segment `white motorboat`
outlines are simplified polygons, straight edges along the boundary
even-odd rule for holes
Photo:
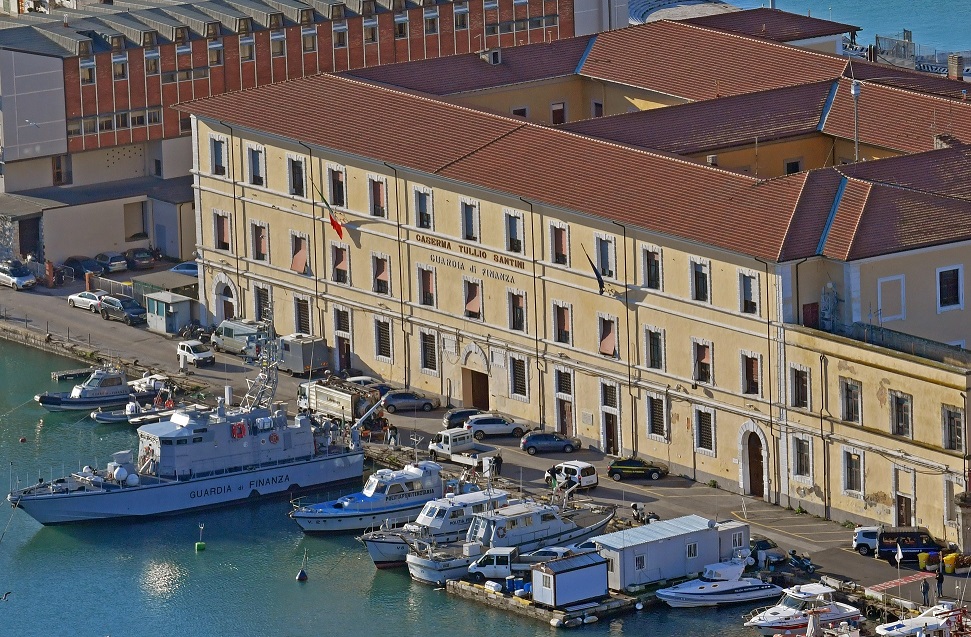
[[[257,497],[291,492],[360,479],[363,473],[363,453],[356,427],[349,431],[350,440],[337,442],[330,427],[316,427],[306,415],[290,421],[282,404],[272,402],[277,380],[272,348],[269,344],[261,350],[260,372],[238,408],[228,407],[221,398],[216,409],[185,409],[158,423],[142,425],[138,430],[138,450],[117,451],[104,471],[89,467],[50,482],[41,480],[30,486],[13,490],[7,497],[13,506],[20,508],[44,525],[98,520],[154,516],[234,503]]]
[[[361,530],[384,524],[398,524],[414,520],[428,501],[442,496],[444,492],[440,465],[431,461],[422,461],[397,470],[379,469],[370,476],[363,490],[334,500],[312,505],[296,505],[289,515],[307,533]],[[450,486],[460,489],[475,485],[457,483]]]
[[[467,575],[469,565],[489,547],[518,547],[521,553],[549,546],[561,546],[581,541],[600,533],[614,516],[615,507],[597,505],[577,506],[563,511],[556,505],[526,501],[475,515],[464,542],[457,542],[441,545],[421,540],[412,540],[406,561],[411,577],[417,581],[442,586],[448,579],[459,579]]]
[[[815,616],[820,626],[837,625],[843,622],[854,623],[861,619],[861,612],[856,607],[837,601],[833,598],[834,589],[822,584],[805,584],[783,589],[783,596],[776,605],[757,609],[746,615],[745,626],[756,628],[764,635],[773,635],[788,632],[793,635],[805,635],[811,618]]]
[[[168,378],[163,375],[155,374],[129,381],[122,370],[111,367],[97,369],[82,383],[77,385],[69,392],[47,392],[35,395],[34,399],[48,411],[90,410],[100,408],[124,406],[132,396],[138,401],[150,400],[168,383]]]
[[[783,592],[783,588],[756,577],[743,577],[749,559],[747,553],[729,561],[706,565],[701,577],[656,591],[656,596],[672,607],[685,607],[716,606],[777,597]]]
[[[919,635],[931,635],[946,628],[955,626],[956,612],[953,603],[940,603],[929,608],[919,615],[914,617],[902,619],[876,626],[875,630],[878,635],[894,637],[907,637]]]
[[[508,492],[495,489],[485,490],[448,496],[427,502],[415,520],[397,528],[383,528],[366,533],[357,539],[364,543],[375,566],[379,569],[406,566],[406,557],[409,551],[409,541],[419,540],[436,543],[454,542],[464,538],[475,514],[504,506],[510,502]]]

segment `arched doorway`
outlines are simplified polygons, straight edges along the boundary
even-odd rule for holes
[[[214,276],[212,312],[214,316],[214,321],[218,323],[223,320],[232,319],[240,315],[238,302],[238,295],[235,286],[221,271]]]
[[[462,366],[461,370],[462,396],[463,405],[467,407],[473,407],[485,410],[490,409],[490,387],[489,362],[483,349],[476,342],[469,342],[465,347],[462,353]]]
[[[763,477],[764,470],[763,451],[762,443],[758,436],[753,432],[747,434],[746,448],[747,446],[747,455],[749,494],[756,497],[764,497],[765,488]]]
[[[747,420],[741,425],[737,441],[738,447],[737,455],[739,467],[739,487],[742,493],[756,497],[765,498],[769,497],[771,490],[768,472],[768,442],[764,433],[758,425],[751,420]]]

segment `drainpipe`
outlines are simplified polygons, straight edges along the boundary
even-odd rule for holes
[[[627,359],[628,381],[628,391],[631,402],[632,422],[632,434],[631,447],[632,455],[636,455],[637,445],[638,412],[634,395],[631,344],[630,321],[631,309],[629,303],[629,290],[630,284],[629,280],[628,267],[627,233],[626,226],[615,221],[611,223],[622,228],[624,241],[624,261],[625,271],[624,282],[625,286],[624,293],[625,314],[627,337]]]
[[[317,230],[318,219],[316,213],[316,203],[314,199],[313,165],[314,159],[312,151],[309,145],[301,141],[297,140],[300,145],[306,148],[310,159],[309,166],[310,195],[312,219],[312,238],[314,249],[313,251],[314,259],[312,266],[314,274],[314,305],[317,306],[317,301],[320,297],[319,288],[319,271],[316,258],[318,249]],[[324,320],[323,313],[318,309],[318,317],[321,328],[321,333],[323,333]]]
[[[540,429],[545,431],[545,381],[541,372],[543,368],[540,365],[540,341],[539,336],[540,324],[537,306],[538,296],[537,282],[538,278],[536,252],[536,238],[534,204],[522,197],[518,197],[530,207],[530,238],[531,256],[533,271],[533,292],[534,324],[534,342],[537,372],[539,376],[538,382],[539,392],[540,424]]]
[[[400,324],[403,337],[404,360],[409,362],[404,367],[404,384],[406,388],[410,387],[410,342],[406,328],[405,317],[404,292],[405,280],[403,272],[403,256],[402,249],[403,243],[400,203],[398,187],[398,173],[395,167],[383,161],[385,166],[393,171],[395,184],[396,220],[398,259],[399,281],[401,288],[398,295]]]
[[[233,218],[234,222],[233,235],[238,231],[238,218],[239,216],[237,192],[237,181],[235,172],[235,134],[232,126],[222,121],[218,122],[229,129],[232,143],[229,146],[229,165],[232,172],[230,176],[233,192]],[[236,281],[238,288],[239,299],[238,300],[237,310],[240,314],[245,307],[244,298],[244,288],[241,284],[240,279],[240,263],[239,250],[233,250],[233,254],[235,261]],[[200,216],[203,211],[199,211]]]
[[[766,277],[764,286],[766,303],[764,304],[766,320],[767,363],[766,369],[774,371],[772,363],[772,341],[771,334],[772,320],[768,302],[769,272],[769,262],[757,257],[753,258],[764,265]],[[772,382],[773,372],[767,375],[768,415],[768,423],[770,431],[770,439],[773,434],[773,424],[774,420],[773,411],[773,386]],[[776,484],[775,488],[778,494],[781,484],[781,469],[778,450],[778,443],[774,451],[775,460],[773,467]],[[781,499],[776,496],[776,504]]]

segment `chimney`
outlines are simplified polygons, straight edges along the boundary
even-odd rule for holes
[[[964,69],[964,58],[960,54],[948,54],[947,63],[947,75],[948,79],[963,81]]]

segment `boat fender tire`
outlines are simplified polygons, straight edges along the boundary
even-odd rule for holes
[[[167,399],[164,404],[165,408],[166,408],[170,409],[175,407],[175,402],[171,399]]]

